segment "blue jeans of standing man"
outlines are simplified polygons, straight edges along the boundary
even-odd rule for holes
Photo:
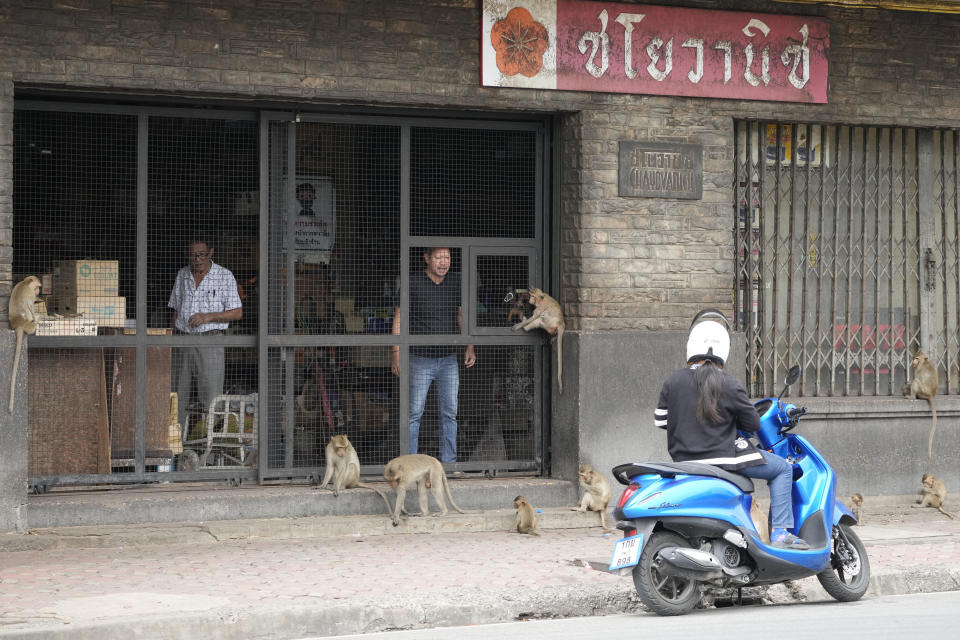
[[[430,386],[435,381],[436,387],[440,425],[440,462],[456,462],[456,452],[459,373],[456,354],[446,356],[437,358],[410,356],[409,410],[409,435],[410,453],[418,453],[418,439],[421,420]]]
[[[784,459],[774,454],[764,451],[760,451],[767,464],[741,468],[736,473],[753,478],[767,479],[769,485],[771,506],[771,528],[793,529],[794,521],[792,510],[792,465]]]

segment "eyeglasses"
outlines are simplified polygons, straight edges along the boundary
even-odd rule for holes
[[[210,255],[210,251],[206,251],[208,252],[204,252],[188,253],[187,255],[188,259],[205,259]]]

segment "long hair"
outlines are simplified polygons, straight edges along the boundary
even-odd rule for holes
[[[694,372],[694,380],[697,390],[696,416],[700,422],[719,423],[722,418],[718,405],[723,385],[723,373],[711,360],[705,360]]]

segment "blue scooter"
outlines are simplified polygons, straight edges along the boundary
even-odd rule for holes
[[[740,432],[744,436],[755,436],[763,449],[771,451],[793,463],[793,509],[796,527],[793,532],[811,545],[809,551],[775,547],[763,540],[751,516],[753,483],[750,478],[702,463],[653,462],[621,464],[612,470],[617,480],[626,486],[613,513],[624,537],[616,543],[609,568],[613,571],[631,571],[639,597],[649,609],[660,615],[683,615],[698,606],[702,589],[768,585],[815,575],[826,591],[838,601],[855,601],[862,597],[869,585],[869,564],[864,545],[850,527],[858,522],[846,506],[836,499],[836,475],[818,451],[804,437],[790,433],[806,410],[780,400],[789,386],[800,379],[800,366],[790,368],[781,395],[754,403],[761,416],[761,429],[755,434]]]

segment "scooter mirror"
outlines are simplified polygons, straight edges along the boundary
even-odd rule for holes
[[[782,398],[786,393],[789,387],[800,379],[801,373],[801,367],[798,365],[794,365],[789,369],[785,379],[785,385],[778,397],[778,399]]]
[[[788,371],[785,381],[785,385],[788,386],[795,384],[800,378],[801,374],[801,367],[798,365],[793,365]]]

